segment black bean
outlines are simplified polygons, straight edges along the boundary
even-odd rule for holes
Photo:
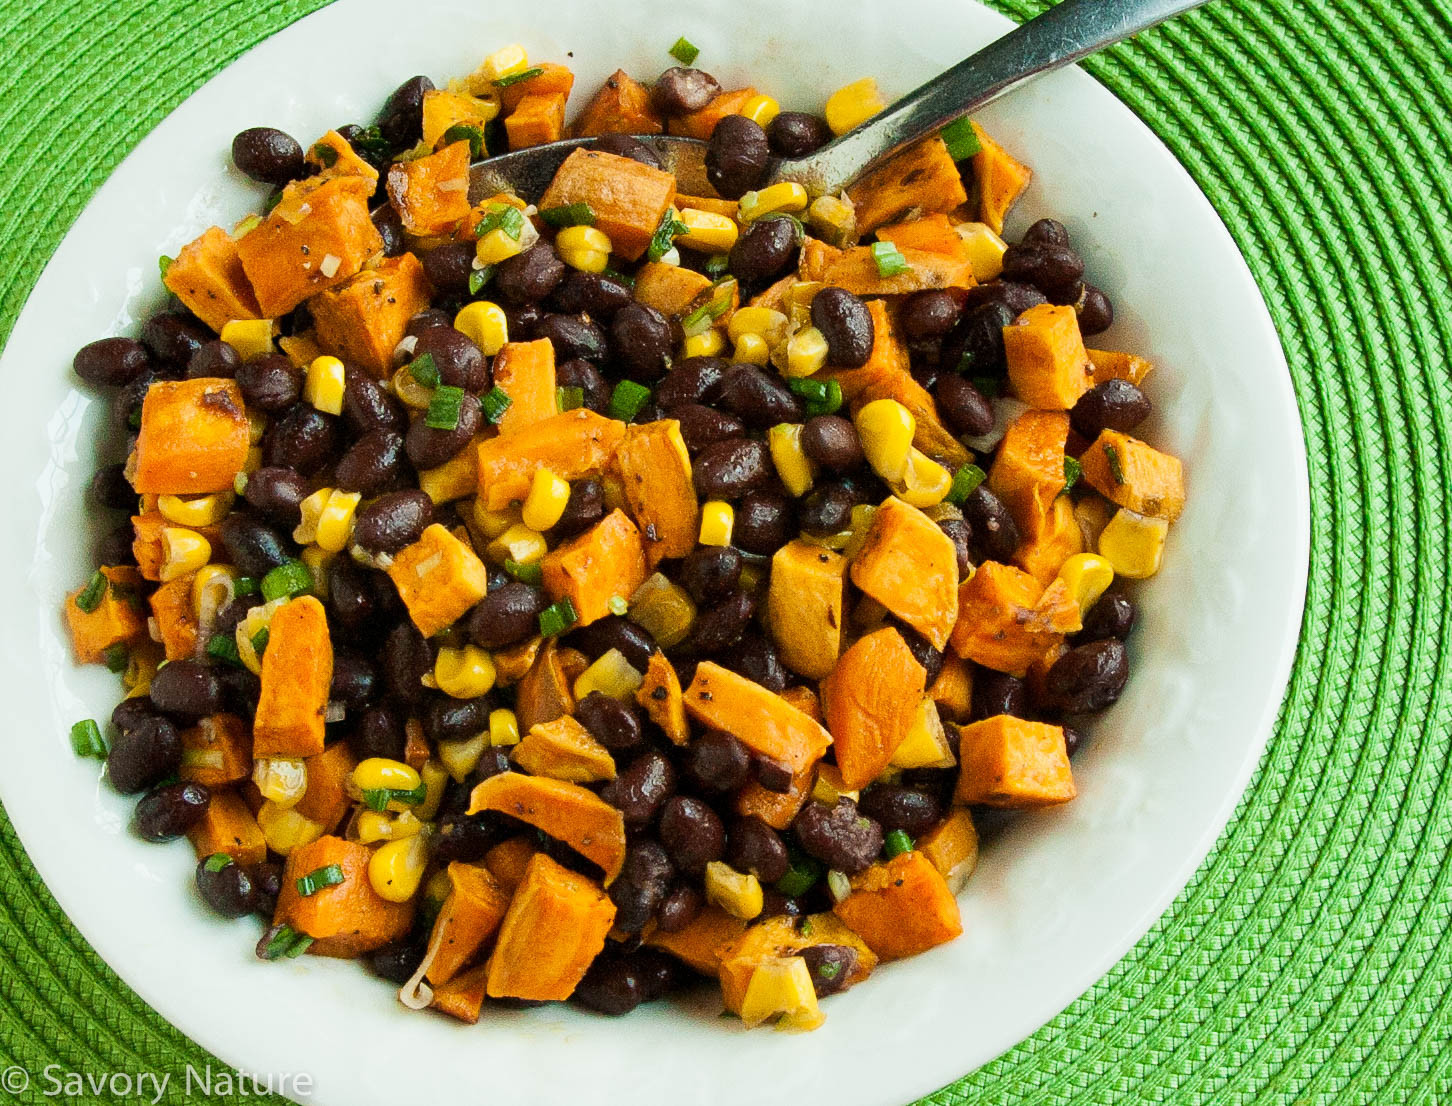
[[[792,111],[779,113],[767,127],[768,141],[773,152],[783,158],[797,158],[806,156],[830,141],[832,137],[830,129],[823,119],[810,113]]]
[[[255,893],[253,882],[248,872],[232,858],[223,854],[201,858],[197,865],[195,876],[198,892],[203,901],[214,913],[226,918],[237,918],[247,915],[254,909]]]
[[[786,875],[790,865],[788,850],[780,835],[757,816],[746,816],[735,820],[731,825],[728,836],[727,862],[738,871],[756,875],[762,883],[774,883]]]
[[[755,121],[741,115],[728,115],[718,122],[708,141],[705,159],[707,180],[722,197],[738,200],[745,192],[758,187],[763,183],[771,152],[766,133]]]
[[[97,506],[121,510],[132,511],[137,507],[138,496],[125,475],[125,466],[120,463],[100,466],[93,475],[88,488],[88,498],[91,503]]]
[[[718,601],[735,591],[741,572],[743,559],[739,551],[734,547],[698,546],[681,561],[680,582],[697,604],[704,606]]]
[[[457,740],[470,738],[488,729],[490,713],[496,704],[488,695],[462,701],[445,695],[430,699],[422,717],[423,728],[429,739],[435,742]]]
[[[164,312],[151,316],[143,325],[140,336],[141,343],[157,359],[183,368],[201,347],[215,338],[211,330],[190,315],[176,312]]]
[[[745,745],[733,735],[719,730],[708,730],[689,746],[684,769],[688,780],[695,787],[703,791],[721,793],[733,792],[748,782],[751,774],[751,754]]]
[[[487,853],[500,839],[497,824],[483,815],[456,815],[440,819],[439,830],[430,843],[432,859],[442,863],[456,862],[473,863],[484,858]],[[496,766],[495,750],[486,750],[485,759],[491,767]],[[501,771],[509,771],[506,760]]]
[[[436,326],[452,326],[454,315],[447,311],[440,308],[430,307],[422,310],[411,317],[405,328],[405,336],[417,337],[430,328]]]
[[[644,671],[657,647],[649,633],[624,617],[611,615],[575,630],[569,635],[568,644],[586,654],[592,661],[612,649],[618,649],[637,670]]]
[[[684,404],[709,404],[716,399],[721,382],[731,363],[722,357],[692,357],[677,363],[655,388],[654,398],[664,408],[668,410]]]
[[[153,842],[164,842],[181,836],[198,823],[205,814],[210,803],[210,792],[203,784],[188,782],[179,782],[156,788],[141,799],[136,808],[134,823],[137,832],[143,839]]]
[[[802,916],[805,912],[800,900],[787,897],[773,887],[763,887],[763,909],[760,918],[785,917],[794,918]]]
[[[758,756],[754,760],[755,779],[759,786],[768,791],[779,794],[787,794],[791,789],[794,773],[785,765],[768,757]]]
[[[334,471],[333,485],[338,488],[359,493],[366,498],[380,494],[394,482],[404,460],[404,441],[402,435],[390,430],[374,430],[360,437],[341,458]]]
[[[223,690],[216,668],[197,660],[181,659],[167,664],[158,669],[151,682],[150,695],[155,708],[165,713],[184,719],[196,719],[220,712],[223,704]]]
[[[406,250],[407,240],[401,218],[396,210],[390,205],[385,205],[372,212],[371,220],[382,240],[384,257],[398,257]]]
[[[349,732],[347,740],[350,748],[359,760],[377,757],[394,760],[403,760],[406,744],[406,718],[397,708],[382,704],[370,706],[363,711],[356,726]]]
[[[936,796],[927,792],[893,784],[876,784],[863,792],[858,807],[863,813],[877,821],[886,831],[901,830],[916,838],[930,830],[945,814],[943,804]]]
[[[747,426],[758,429],[766,429],[777,424],[801,421],[803,412],[801,399],[791,392],[779,376],[769,374],[752,364],[733,364],[723,377],[715,403],[721,408],[740,417]]]
[[[1078,713],[1101,710],[1116,702],[1124,690],[1129,674],[1128,653],[1121,641],[1109,639],[1078,646],[1069,650],[1054,663],[1045,677],[1045,694],[1052,706],[1067,713]]]
[[[808,419],[803,427],[800,440],[803,451],[810,460],[833,472],[849,472],[861,466],[866,459],[856,429],[848,419],[835,415],[818,415]]]
[[[603,414],[608,406],[612,390],[596,367],[589,362],[581,359],[571,359],[559,363],[556,368],[556,380],[559,387],[580,387],[584,407]]]
[[[666,116],[680,116],[699,111],[707,106],[722,91],[719,82],[710,74],[694,68],[672,67],[660,75],[653,89],[653,97],[658,110]]]
[[[451,326],[431,326],[418,335],[412,355],[414,361],[427,355],[431,357],[439,373],[440,383],[461,388],[467,392],[476,393],[486,391],[490,385],[490,374],[487,360],[481,350],[468,336]]]
[[[855,368],[865,364],[873,347],[875,332],[872,316],[861,299],[842,288],[826,287],[817,292],[812,301],[811,314],[813,325],[823,334],[828,346],[828,363],[836,367]]]
[[[192,355],[187,364],[186,374],[188,378],[234,378],[243,360],[232,345],[218,339],[204,344]]]
[[[813,534],[831,534],[841,532],[850,525],[852,508],[858,504],[857,496],[841,483],[831,482],[820,485],[807,496],[799,516],[799,522],[802,530]]]
[[[595,958],[570,997],[579,1004],[599,1013],[612,1016],[621,1016],[629,1013],[646,1000],[644,984],[640,973],[629,957],[613,948],[608,947]]]
[[[378,691],[378,674],[372,662],[358,652],[342,647],[334,649],[333,670],[329,699],[340,703],[350,712],[363,710],[373,699]]]
[[[994,410],[990,400],[965,377],[953,372],[946,372],[938,378],[933,393],[938,411],[950,431],[956,435],[977,436],[986,434],[993,429],[995,422]]]
[[[239,132],[232,141],[231,151],[233,162],[242,173],[256,181],[280,187],[307,174],[302,147],[294,138],[282,131],[272,127],[254,127]]]
[[[671,859],[680,870],[692,874],[701,874],[707,863],[722,859],[725,852],[725,828],[720,818],[710,806],[700,800],[685,796],[677,795],[666,802],[661,814],[659,829],[660,839]]]
[[[434,661],[433,652],[428,642],[409,620],[397,624],[385,639],[382,656],[385,685],[390,696],[400,702],[415,705],[423,703],[427,697],[421,679],[432,672]]]
[[[221,665],[218,677],[222,686],[223,710],[240,716],[251,717],[255,714],[261,691],[261,679],[246,668],[229,665]]]
[[[642,724],[638,711],[631,706],[595,690],[577,703],[575,717],[593,737],[613,753],[634,750],[642,744],[644,737]]]
[[[266,465],[291,467],[306,475],[316,473],[334,459],[340,443],[338,420],[317,410],[308,403],[296,403],[268,429],[263,445],[263,460]]]
[[[738,644],[725,659],[726,665],[732,670],[774,692],[782,691],[787,687],[788,676],[773,643],[761,634],[748,630]]]
[[[515,644],[539,632],[538,616],[549,604],[550,600],[541,590],[519,581],[511,581],[498,589],[491,589],[469,615],[468,628],[470,638],[475,644],[487,649],[502,649]]]
[[[603,800],[620,810],[627,826],[637,828],[648,824],[675,789],[675,773],[670,761],[658,752],[648,751],[635,758],[615,779],[606,783],[599,793]]]
[[[1006,373],[1006,358],[1002,330],[1013,321],[1014,313],[1001,302],[989,302],[964,311],[947,338],[943,341],[940,365],[944,371],[961,371],[972,377],[994,377]]]
[[[1050,297],[1055,293],[1076,287],[1082,278],[1084,270],[1083,259],[1070,246],[1041,242],[1033,242],[1009,247],[1003,257],[1003,279],[1031,284]]]
[[[628,847],[621,871],[609,890],[610,898],[617,908],[615,926],[625,933],[638,933],[651,918],[664,898],[675,872],[664,848],[656,841],[645,839],[633,843]]]
[[[619,310],[612,320],[610,334],[611,349],[622,374],[641,381],[655,381],[661,377],[669,366],[674,346],[670,321],[655,308],[639,303],[632,303]]]
[[[511,304],[520,305],[538,303],[550,295],[564,279],[567,270],[551,243],[541,240],[528,249],[499,263],[495,270],[492,287]]]
[[[332,558],[327,568],[328,597],[327,604],[337,621],[346,629],[357,632],[372,628],[370,624],[379,610],[380,605],[374,583],[368,571],[348,556]]]
[[[699,404],[689,403],[670,408],[667,412],[668,417],[678,420],[682,437],[690,453],[694,455],[712,444],[742,437],[745,431],[745,425],[733,416]]]
[[[598,478],[588,477],[572,483],[565,508],[560,518],[550,532],[552,537],[558,539],[567,538],[581,533],[596,524],[604,515],[604,485]]]
[[[114,566],[135,564],[135,557],[133,545],[135,536],[133,524],[128,520],[118,524],[104,534],[97,546],[96,553],[96,563]]]
[[[678,880],[671,888],[657,910],[657,924],[659,929],[665,932],[678,932],[683,929],[699,915],[705,906],[703,894],[693,884]]]
[[[619,281],[605,275],[569,269],[555,288],[550,299],[551,309],[566,314],[589,314],[593,317],[605,318],[634,301],[631,289]]]
[[[925,668],[926,676],[925,683],[930,686],[941,672],[944,662],[944,654],[934,647],[928,639],[919,632],[903,623],[893,620],[892,625],[896,629],[916,661]]]
[[[451,242],[420,253],[420,257],[426,277],[438,295],[462,295],[469,293],[469,280],[475,270],[476,247],[473,242]]]
[[[1124,640],[1133,629],[1136,619],[1136,610],[1132,601],[1122,593],[1112,591],[1104,594],[1093,605],[1083,619],[1083,627],[1075,639],[1081,643],[1112,639]]]
[[[761,285],[780,274],[793,260],[800,244],[797,227],[790,219],[764,218],[755,221],[739,236],[729,253],[728,264],[730,273],[745,285]]]
[[[149,372],[125,385],[116,393],[111,402],[111,417],[117,431],[122,435],[133,435],[140,429],[142,410],[145,399],[151,385],[161,378]]]
[[[713,606],[698,613],[690,638],[692,647],[696,652],[707,655],[719,653],[736,645],[756,612],[757,600],[753,594],[738,591]]]
[[[1021,240],[1023,244],[1066,246],[1070,243],[1069,233],[1062,223],[1049,217],[1034,222],[1025,232]]]
[[[1112,378],[1084,393],[1071,410],[1071,424],[1078,433],[1092,441],[1107,429],[1127,433],[1138,427],[1151,413],[1152,405],[1142,391],[1128,380]]]
[[[478,397],[465,391],[460,406],[458,418],[453,429],[437,429],[428,426],[425,417],[417,417],[410,426],[405,438],[405,450],[410,460],[419,469],[435,468],[449,461],[468,445],[483,423],[482,411]]]
[[[107,766],[112,786],[120,793],[133,794],[168,776],[179,768],[183,751],[179,730],[172,721],[155,713],[145,713],[128,719],[126,725],[120,725],[107,758]]]
[[[431,499],[417,488],[383,494],[356,513],[352,541],[370,553],[395,553],[418,540],[431,521],[433,508]]]
[[[385,102],[376,119],[376,123],[384,139],[393,147],[400,150],[414,145],[422,139],[423,129],[423,105],[425,92],[433,90],[435,86],[428,77],[420,75],[410,78],[395,89]]]
[[[549,338],[554,348],[557,362],[578,359],[599,363],[607,359],[609,348],[605,333],[600,326],[586,315],[545,314],[541,317],[533,329],[534,338]]]
[[[1024,718],[1028,715],[1027,692],[1026,685],[1023,679],[980,666],[974,670],[972,688],[970,720],[977,721],[1002,715]]]
[[[960,581],[966,579],[973,566],[971,550],[973,533],[971,525],[963,518],[949,518],[938,519],[937,526],[952,540],[955,550]]]
[[[972,310],[989,303],[998,303],[1005,307],[1014,318],[1033,307],[1048,302],[1044,294],[1031,284],[1005,279],[995,279],[968,290],[965,296],[965,310]]]
[[[1086,283],[1082,286],[1082,293],[1076,305],[1081,334],[1086,337],[1096,335],[1108,329],[1114,322],[1114,309],[1111,301],[1103,291],[1094,285]]]
[[[426,952],[426,945],[406,938],[391,943],[367,955],[366,959],[370,970],[381,979],[400,986],[408,982],[416,971]]]
[[[905,337],[910,341],[945,337],[952,329],[962,310],[960,298],[947,290],[925,290],[905,297],[899,310],[899,325]]]
[[[1001,500],[982,483],[968,497],[962,506],[964,517],[972,529],[974,563],[988,560],[1005,564],[1010,562],[1020,543],[1020,535],[1014,520]]]
[[[877,822],[859,812],[857,805],[847,798],[841,798],[834,807],[815,801],[808,802],[793,822],[793,829],[798,842],[808,854],[824,862],[828,867],[852,875],[862,871],[876,860],[882,848],[883,832]]]
[[[798,953],[805,961],[813,983],[814,991],[819,999],[843,991],[856,967],[858,956],[857,950],[851,946],[835,944],[813,944],[805,947]]]
[[[769,489],[749,493],[740,500],[735,509],[732,541],[735,546],[747,553],[770,555],[791,539],[794,520],[791,501],[784,495]]]
[[[660,158],[650,146],[627,134],[615,133],[607,133],[597,137],[592,145],[593,149],[631,159],[657,169],[663,168]]]
[[[302,395],[302,375],[284,355],[268,354],[241,365],[236,372],[236,380],[248,405],[268,413],[279,413],[292,407]]]
[[[758,440],[735,439],[708,445],[694,458],[693,473],[695,489],[702,500],[735,500],[770,483],[774,473],[766,445]]]

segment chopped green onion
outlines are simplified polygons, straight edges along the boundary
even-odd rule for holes
[[[440,373],[433,355],[429,352],[425,352],[409,364],[409,372],[415,381],[427,388],[436,388],[440,383]]]
[[[790,865],[788,871],[775,885],[776,890],[788,897],[796,897],[802,895],[817,883],[823,872],[823,865],[814,858],[792,846],[790,853]]]
[[[233,858],[228,854],[219,852],[212,854],[205,859],[203,866],[207,872],[216,873],[221,871],[234,863]]]
[[[1066,493],[1074,487],[1082,475],[1082,464],[1075,458],[1066,455],[1063,466],[1065,481],[1064,493]]]
[[[636,284],[636,279],[633,275],[626,274],[614,269],[607,267],[600,275],[610,280],[629,288],[633,289]]]
[[[729,268],[729,254],[715,254],[708,258],[704,266],[706,275],[714,279],[726,274]]]
[[[973,386],[985,396],[989,398],[994,398],[1000,396],[1002,389],[1002,381],[999,377],[985,376],[976,376],[971,379]],[[965,352],[963,360],[960,364],[960,369],[966,366],[968,356]]]
[[[302,561],[289,561],[270,570],[263,579],[261,585],[261,593],[265,601],[269,602],[279,598],[297,596],[312,589],[314,583],[311,571]]]
[[[627,600],[621,596],[617,595],[612,595],[608,602],[608,607],[612,614],[618,616],[623,616],[627,614],[629,608]]]
[[[108,747],[97,723],[91,719],[85,719],[73,725],[70,731],[70,739],[73,750],[77,756],[86,757],[105,758],[108,752]]]
[[[468,287],[471,295],[477,295],[494,275],[495,267],[491,265],[478,269],[472,269],[468,278]]]
[[[260,587],[258,580],[254,577],[240,576],[234,582],[234,594],[237,596],[245,596],[259,593]]]
[[[584,392],[581,386],[556,386],[556,400],[557,410],[561,412],[578,409],[584,406]]]
[[[210,638],[205,649],[207,655],[236,665],[242,663],[233,634],[217,634]]]
[[[485,135],[481,128],[465,124],[457,124],[448,128],[442,136],[444,145],[449,145],[466,140],[469,144],[471,158],[477,160],[485,154]]]
[[[908,272],[910,268],[906,260],[895,244],[887,241],[878,241],[871,244],[871,254],[880,277],[888,278]]]
[[[570,598],[566,596],[552,604],[540,613],[538,617],[541,635],[546,638],[557,636],[573,626],[579,617]]]
[[[381,159],[388,154],[390,146],[387,140],[383,137],[379,128],[375,124],[361,130],[349,143],[353,146]]]
[[[496,88],[504,88],[541,75],[545,71],[540,67],[533,67],[502,76],[493,82]]]
[[[716,321],[730,309],[735,280],[720,283],[710,299],[687,314],[681,321],[682,327],[687,336],[709,329],[709,323]]]
[[[901,854],[912,851],[914,843],[910,835],[902,829],[894,829],[885,835],[884,842],[884,852],[887,858],[891,859]]]
[[[539,214],[542,220],[551,226],[562,229],[573,226],[595,226],[596,216],[589,203],[581,201],[540,210]]]
[[[791,391],[803,399],[806,413],[809,417],[832,414],[842,408],[843,396],[840,384],[836,381],[823,381],[808,377],[792,379],[788,384]]]
[[[268,627],[263,627],[250,639],[253,650],[257,657],[260,659],[265,651],[270,639],[270,632]]]
[[[538,562],[522,563],[510,559],[506,559],[503,566],[507,573],[522,582],[539,587],[542,583],[542,567]]]
[[[986,478],[984,471],[974,464],[965,464],[954,473],[952,483],[945,499],[956,506],[961,506],[972,493]]]
[[[325,168],[330,168],[336,165],[339,156],[338,151],[328,144],[323,142],[318,142],[313,146],[311,151],[313,158]]]
[[[270,214],[273,210],[280,202],[283,196],[283,189],[276,189],[267,196],[264,201],[263,210],[264,215]]]
[[[1106,442],[1102,447],[1112,475],[1117,484],[1124,485],[1126,481],[1119,452],[1115,446]]]
[[[174,263],[175,259],[166,255],[161,255],[158,259],[158,266],[160,274],[164,281],[170,268]]]
[[[815,969],[815,975],[827,982],[835,980],[840,973],[843,967],[842,962],[819,962]]]
[[[310,936],[294,930],[286,924],[275,927],[264,936],[263,943],[259,944],[258,953],[261,959],[273,961],[285,958],[295,958],[306,952],[315,939]]]
[[[968,117],[962,117],[943,128],[940,135],[947,147],[951,158],[956,162],[967,160],[981,151],[981,143]]]
[[[844,872],[836,869],[830,869],[827,874],[828,890],[834,902],[840,903],[850,896],[852,890],[850,879]]]
[[[524,225],[524,216],[519,209],[507,204],[495,204],[475,227],[475,238],[482,238],[496,229],[501,230],[509,237],[518,242]]]
[[[104,659],[107,669],[114,673],[122,673],[129,665],[129,653],[123,644],[117,643],[107,648],[104,652]]]
[[[135,431],[140,431],[142,420],[142,411],[140,407],[136,407],[127,417],[127,424],[129,429]]]
[[[81,592],[77,594],[74,601],[76,606],[85,613],[91,613],[98,609],[105,596],[108,580],[99,569],[94,572]]]
[[[685,66],[691,66],[699,56],[699,48],[684,37],[679,37],[669,50],[670,55]]]
[[[628,422],[635,417],[650,399],[651,393],[649,388],[630,380],[621,380],[614,388],[607,409],[609,417],[624,422]]]
[[[411,790],[388,789],[384,788],[363,791],[363,802],[369,809],[380,813],[386,810],[389,803],[394,801],[409,805],[417,805],[423,802],[427,794],[426,784],[421,783]]]
[[[662,217],[650,241],[647,251],[647,260],[658,261],[672,248],[675,237],[688,231],[688,225],[676,218],[673,209],[668,208]]]
[[[457,429],[464,397],[464,390],[459,386],[440,385],[435,390],[425,416],[425,424],[428,428],[450,431]]]
[[[484,418],[490,425],[497,425],[505,413],[509,409],[513,402],[511,397],[496,385],[491,391],[482,398],[481,405]]]
[[[338,885],[344,882],[345,878],[342,868],[336,864],[332,864],[313,871],[297,879],[296,883],[298,894],[302,897],[309,897],[325,888]]]

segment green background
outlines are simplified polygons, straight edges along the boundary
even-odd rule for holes
[[[1169,913],[1105,979],[1026,1043],[927,1100],[938,1104],[1076,1102],[1435,1102],[1449,1093],[1449,757],[1448,454],[1452,207],[1452,83],[1447,79],[1452,13],[1446,0],[1222,0],[1090,62],[1088,67],[1144,119],[1190,170],[1229,226],[1267,299],[1292,369],[1310,456],[1313,561],[1298,665],[1268,754],[1224,837]],[[94,190],[135,143],[196,87],[245,49],[319,5],[317,0],[0,0],[0,212],[0,335],[7,335],[47,257]],[[96,1071],[201,1068],[208,1057],[151,1011],[99,961],[46,892],[6,821],[0,823],[0,1064]],[[1021,20],[1043,4],[996,0],[996,7]],[[1255,480],[1255,459],[1216,478]]]

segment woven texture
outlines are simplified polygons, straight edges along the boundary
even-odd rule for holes
[[[1309,447],[1313,556],[1300,659],[1267,757],[1216,850],[1154,930],[1105,979],[1026,1043],[925,1101],[941,1105],[1000,1103],[1439,1102],[1452,1092],[1448,1010],[1452,725],[1449,718],[1448,492],[1452,285],[1452,91],[1445,60],[1452,29],[1448,0],[1223,0],[1092,61],[1088,67],[1140,115],[1187,166],[1229,226],[1266,297],[1290,362]],[[42,265],[86,200],[126,152],[189,92],[248,47],[317,6],[319,0],[0,0],[0,134],[7,136],[0,180],[0,337],[8,333]],[[208,1058],[121,984],[70,926],[35,874],[7,822],[0,821],[0,1067],[177,1071]],[[1019,20],[1040,10],[1040,0],[997,0],[997,6]]]

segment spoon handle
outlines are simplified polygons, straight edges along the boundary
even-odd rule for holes
[[[837,193],[865,170],[904,147],[984,105],[1032,77],[1069,64],[1201,4],[1207,0],[1063,0],[892,104],[872,119],[806,157],[777,163],[772,179],[797,181],[814,194]]]

